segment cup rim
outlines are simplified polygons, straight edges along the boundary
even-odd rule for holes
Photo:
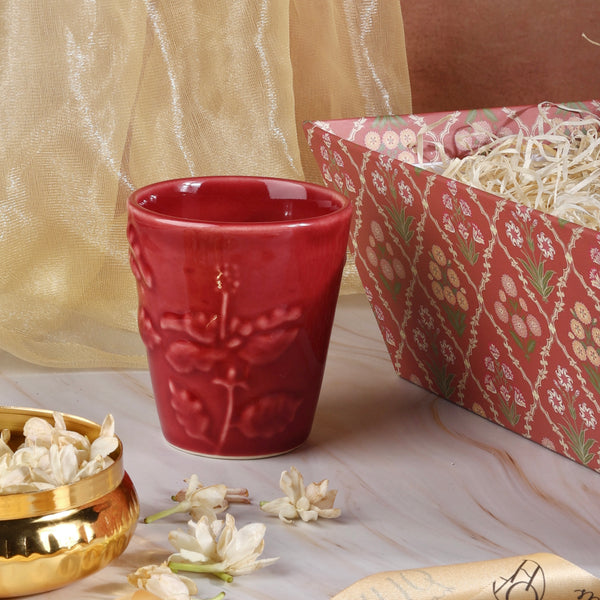
[[[129,214],[136,213],[157,222],[197,227],[208,226],[213,227],[250,228],[255,229],[263,227],[296,227],[313,223],[344,219],[344,214],[352,211],[351,200],[343,194],[326,186],[306,181],[274,177],[246,175],[212,175],[210,176],[193,176],[162,180],[143,186],[135,190],[129,195],[127,203]],[[146,195],[154,189],[163,188],[185,184],[201,184],[206,181],[216,181],[231,182],[244,180],[249,181],[275,182],[281,184],[292,184],[339,201],[339,206],[324,214],[293,219],[261,221],[242,221],[189,219],[151,210],[139,204],[139,197]]]

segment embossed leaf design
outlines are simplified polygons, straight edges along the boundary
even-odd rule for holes
[[[177,331],[185,333],[202,344],[212,344],[216,341],[218,333],[218,319],[214,317],[209,319],[203,312],[198,313],[187,313],[183,315],[172,313],[166,313],[161,319],[161,327],[168,330]]]
[[[169,382],[169,388],[171,392],[171,405],[175,411],[178,423],[184,428],[188,436],[199,439],[205,439],[211,424],[211,419],[206,410],[202,399],[194,395],[188,390],[179,386],[171,380]]]
[[[158,346],[161,341],[161,337],[154,327],[151,319],[147,312],[143,309],[140,309],[138,316],[138,324],[141,338],[147,347],[151,349]]]
[[[281,392],[271,394],[254,400],[244,410],[240,418],[239,427],[248,438],[265,437],[270,437],[284,432],[292,421],[301,401],[296,397]]]
[[[202,346],[186,340],[178,340],[170,344],[166,354],[166,359],[177,372],[184,373],[189,373],[198,370],[207,372],[218,362],[224,359],[227,355],[227,350],[219,347],[206,346]]]
[[[238,355],[252,365],[264,365],[272,362],[279,357],[296,338],[299,328],[292,328],[290,329],[282,329],[265,332],[255,332],[251,335],[246,343],[239,351]]]
[[[280,307],[267,314],[261,315],[251,323],[235,324],[234,328],[237,330],[237,334],[245,338],[238,351],[238,355],[252,365],[264,365],[274,361],[287,349],[297,336],[299,329],[297,323],[301,317],[301,309],[297,307],[285,308]]]
[[[138,241],[136,232],[134,228],[130,226],[127,231],[127,235],[130,247],[129,258],[132,271],[137,281],[141,284],[148,288],[152,288],[153,284],[153,280],[152,273],[149,266],[146,263],[143,257],[141,247]]]

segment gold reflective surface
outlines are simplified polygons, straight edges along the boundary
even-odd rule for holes
[[[105,566],[124,551],[133,535],[139,514],[139,505],[135,489],[128,475],[124,472],[122,446],[120,442],[117,450],[111,455],[115,462],[108,468],[79,482],[44,492],[22,494],[0,495],[0,597],[4,598],[37,593],[58,588],[92,573]],[[17,446],[20,442],[19,435],[26,420],[33,416],[45,418],[53,423],[52,411],[15,408],[0,408],[0,428],[11,428],[12,440]],[[99,425],[78,417],[64,415],[67,428],[86,435],[92,442],[101,430]]]

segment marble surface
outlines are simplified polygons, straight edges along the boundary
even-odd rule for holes
[[[196,472],[204,484],[218,483],[249,488],[252,504],[231,506],[238,527],[256,520],[267,524],[263,557],[281,557],[275,564],[228,584],[207,576],[198,577],[199,598],[213,596],[221,590],[234,599],[328,599],[361,577],[380,571],[469,562],[545,551],[555,553],[600,577],[599,545],[600,541],[600,474],[592,471],[486,421],[397,377],[364,295],[340,297],[320,402],[309,441],[288,455],[264,459],[235,461],[205,458],[178,451],[165,442],[160,432],[147,371],[56,371],[25,364],[7,355],[0,355],[0,395],[3,405],[38,407],[72,413],[100,422],[108,412],[113,413],[125,450],[125,466],[139,493],[142,517],[171,505],[170,496],[183,486],[183,479]],[[141,565],[162,562],[171,551],[166,535],[173,529],[187,527],[185,514],[148,525],[140,522],[126,552],[105,569],[63,589],[43,595],[49,600],[117,598],[132,591],[125,577]],[[327,478],[338,491],[337,505],[343,510],[340,519],[287,525],[259,510],[258,502],[281,496],[278,484],[280,473],[294,465],[309,482]]]

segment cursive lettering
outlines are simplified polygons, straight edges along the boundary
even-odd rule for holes
[[[494,595],[497,600],[510,600],[512,593],[525,592],[528,598],[535,600],[542,600],[545,593],[545,577],[542,567],[536,562],[525,558],[511,576],[507,578],[501,577],[493,583],[493,591]]]

